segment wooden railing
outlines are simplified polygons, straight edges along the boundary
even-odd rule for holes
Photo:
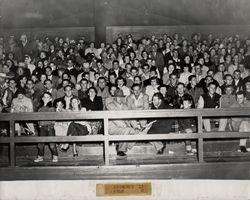
[[[214,132],[204,133],[203,130],[202,119],[210,117],[245,117],[250,116],[250,108],[234,108],[230,109],[194,109],[186,111],[184,110],[157,110],[135,111],[97,111],[87,112],[61,113],[52,112],[46,113],[12,113],[0,114],[0,121],[8,121],[10,128],[10,136],[0,138],[0,144],[9,144],[10,150],[10,167],[15,167],[16,154],[15,149],[15,144],[33,143],[46,142],[44,143],[53,142],[104,142],[104,157],[106,166],[110,165],[109,160],[110,155],[109,146],[110,142],[125,141],[141,141],[164,140],[183,140],[190,139],[198,141],[198,159],[199,163],[204,162],[203,153],[203,143],[205,139],[215,139],[238,138],[247,138],[250,136],[250,132]],[[166,134],[163,129],[161,134],[135,135],[109,135],[109,120],[117,119],[121,119],[166,118],[177,118],[179,117],[190,117],[197,118],[198,129],[197,133],[187,134],[178,134],[174,133]],[[15,137],[15,122],[25,121],[62,120],[94,120],[92,119],[102,120],[104,127],[104,135],[73,136],[69,137],[68,136],[42,137],[30,137],[24,136]]]

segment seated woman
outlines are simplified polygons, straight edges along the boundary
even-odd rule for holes
[[[90,122],[84,121],[74,121],[69,124],[69,125],[67,133],[68,136],[78,136],[87,135],[92,133],[91,127],[89,123]],[[73,97],[70,102],[70,110],[73,112],[77,112],[81,111],[85,112],[86,110],[86,108],[82,108],[81,105],[79,98],[75,97]],[[76,147],[76,143],[73,143],[73,157],[78,156],[77,150]],[[69,147],[65,147],[66,149]]]
[[[82,106],[86,108],[88,112],[89,111],[99,111],[103,110],[103,104],[102,97],[98,96],[97,97],[97,92],[95,88],[94,87],[90,87],[87,91],[87,93],[88,97],[82,102]],[[98,134],[101,130],[102,129],[102,125],[101,121],[92,121],[88,122],[90,123],[92,130],[92,134],[94,135]]]

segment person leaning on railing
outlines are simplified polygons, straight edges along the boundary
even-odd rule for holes
[[[187,134],[193,133],[197,131],[197,127],[196,122],[194,118],[188,118],[184,117],[186,118],[179,118],[178,123],[179,127],[179,131],[182,133],[189,133]],[[193,98],[190,96],[185,96],[183,100],[183,109],[188,110],[193,108]],[[195,153],[197,153],[197,149],[195,144],[192,144],[190,140],[186,140],[185,142],[186,146],[186,151],[188,155]]]
[[[148,134],[153,134],[168,133],[172,132],[172,127],[175,121],[174,119],[168,118],[167,119],[161,118],[161,119],[154,120],[156,121],[152,124],[152,126],[148,132]],[[169,105],[164,103],[163,99],[163,95],[159,92],[157,93],[155,93],[152,98],[152,104],[151,108],[152,110],[165,109],[173,109],[173,107]],[[163,154],[166,146],[162,141],[158,141],[156,142],[151,142],[157,151],[157,154]]]
[[[147,134],[148,130],[152,127],[151,126],[147,126],[142,132],[138,129],[133,127],[133,125],[130,120],[124,120],[120,119],[118,120],[110,120],[109,123],[109,134],[114,135],[130,135],[143,134]],[[117,91],[116,89],[114,96],[114,100],[107,105],[107,110],[112,110],[116,111],[121,110],[128,110],[128,106],[124,103],[124,99],[125,97],[122,90],[118,89]],[[134,146],[135,142],[119,142],[117,146],[117,158],[122,158],[126,157],[126,152]]]
[[[40,121],[38,122],[39,128],[39,136],[55,136],[54,121]],[[52,108],[52,95],[48,92],[44,92],[42,96],[42,100],[43,104],[38,110],[38,112],[54,112],[55,110],[53,106]],[[42,162],[44,159],[44,150],[45,144],[43,143],[39,143],[38,146],[38,157],[33,161],[36,162]],[[49,143],[49,147],[52,154],[52,162],[58,162],[58,155],[57,148],[55,143]]]
[[[233,117],[231,121],[232,124],[231,125],[233,129],[233,131],[240,132],[249,132],[250,130],[250,119],[248,118]],[[233,108],[243,108],[250,107],[250,103],[247,99],[246,101],[245,93],[243,91],[239,91],[238,93],[237,91],[236,98],[237,102],[236,102],[229,107]],[[242,152],[246,152],[250,151],[250,149],[248,148],[246,148],[246,139],[240,139],[240,144],[239,151]]]
[[[212,109],[219,108],[220,104],[220,95],[216,93],[217,84],[214,82],[210,82],[208,85],[208,92],[201,95],[199,99],[197,108],[210,108]],[[211,132],[211,128],[210,119],[203,119],[203,123],[204,127],[207,132]]]

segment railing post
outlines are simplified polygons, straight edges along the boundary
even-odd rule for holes
[[[15,167],[15,160],[16,162],[15,153],[15,144],[13,140],[15,139],[15,121],[11,118],[11,120],[9,121],[10,125],[9,123],[10,131],[10,139],[9,148],[10,148],[9,150],[10,154],[9,159],[10,157],[10,167]]]
[[[109,153],[110,155],[109,148],[109,133],[108,129],[109,131],[108,124],[108,119],[106,116],[104,119],[104,134],[105,138],[104,143],[104,157],[105,165],[108,166],[109,164]]]
[[[200,113],[198,116],[198,134],[201,134],[199,135],[198,144],[198,160],[200,163],[204,162],[204,157],[203,159],[204,154],[203,141],[203,126],[202,117]]]

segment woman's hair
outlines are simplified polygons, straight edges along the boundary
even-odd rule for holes
[[[51,93],[47,92],[44,92],[41,97],[41,107],[44,106],[44,103],[43,99],[42,99],[45,94],[49,95],[51,97],[51,101],[47,103],[47,105],[45,106],[49,107],[53,107],[52,98],[52,97]]]
[[[64,99],[58,99],[59,100],[55,100],[53,103],[53,107],[57,108],[57,107],[60,101],[62,103],[63,107],[64,110],[66,107],[66,103]]]
[[[70,109],[72,110],[73,109],[72,105],[72,101],[75,100],[77,100],[79,102],[78,109],[81,110],[81,102],[79,98],[75,96],[73,96],[70,101]]]

